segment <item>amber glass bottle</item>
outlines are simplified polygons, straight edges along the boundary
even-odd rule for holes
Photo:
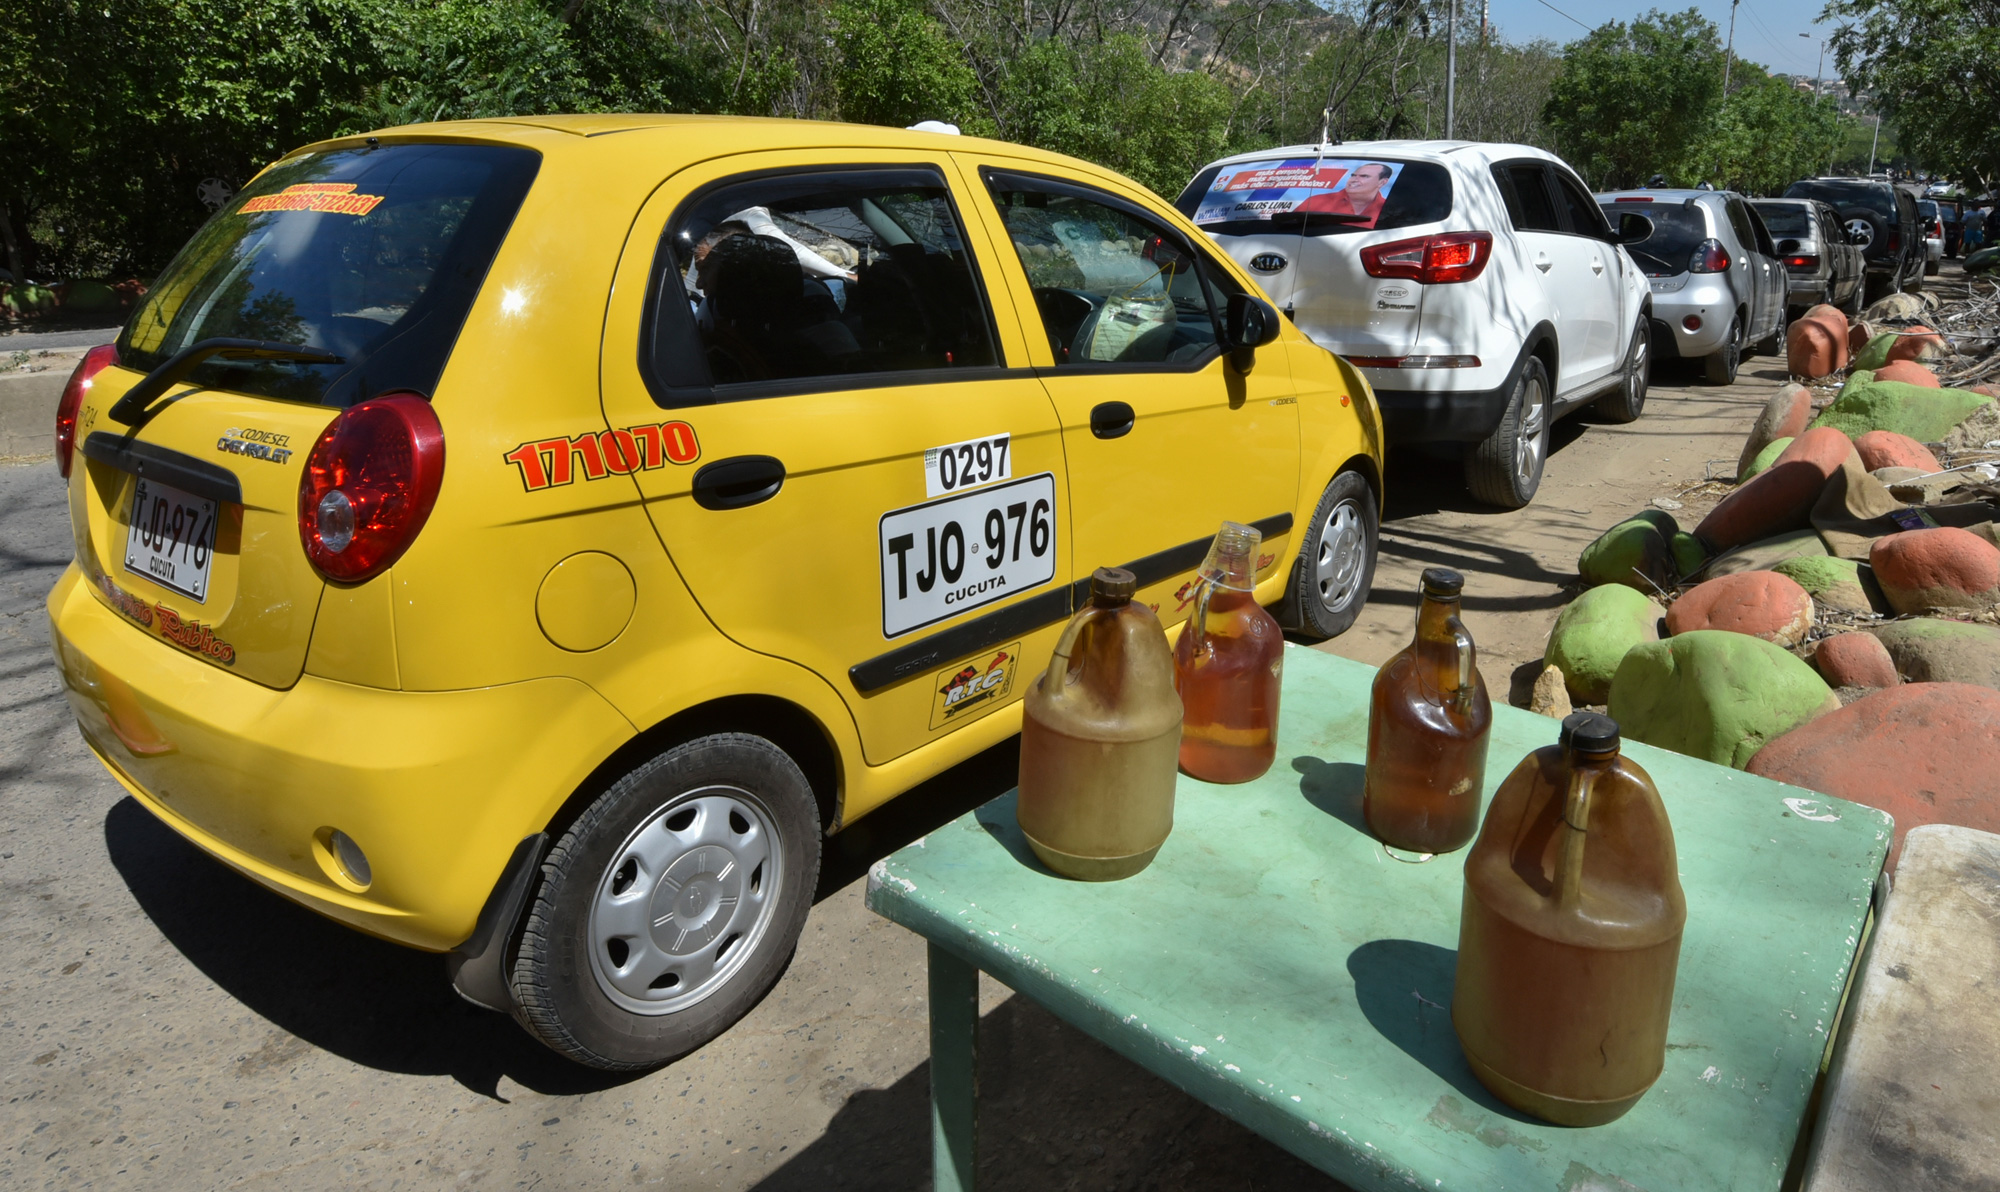
[[[1504,1102],[1560,1125],[1595,1125],[1618,1118],[1640,1099],[1662,1071],[1678,956],[1686,914],[1671,826],[1656,788],[1643,767],[1621,755],[1618,725],[1602,714],[1578,713],[1564,719],[1559,744],[1531,752],[1502,783],[1467,861],[1452,1019],[1473,1071]]]
[[[1477,829],[1492,712],[1487,690],[1476,666],[1475,646],[1458,615],[1463,576],[1447,568],[1428,568],[1422,574],[1415,640],[1381,667],[1372,688],[1362,812],[1371,831],[1387,845],[1430,855],[1452,851],[1470,842]]]
[[[1116,880],[1138,872],[1148,865],[1171,831],[1182,708],[1173,686],[1173,660],[1160,623],[1149,607],[1131,601],[1137,581],[1130,571],[1105,567],[1092,574],[1090,603],[1076,614],[1060,638],[1047,670],[1025,697],[1016,819],[1038,857],[1055,872],[1082,880]]]
[[[1175,647],[1175,684],[1185,709],[1179,757],[1181,770],[1193,777],[1216,783],[1244,783],[1268,771],[1275,757],[1284,643],[1279,623],[1254,599],[1255,563],[1262,532],[1239,523],[1224,522],[1199,573],[1192,612]]]

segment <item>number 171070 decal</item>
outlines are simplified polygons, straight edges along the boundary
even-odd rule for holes
[[[1041,474],[888,513],[881,518],[879,531],[884,633],[889,639],[1048,582],[1054,577],[1056,548],[1055,481],[1052,473]]]

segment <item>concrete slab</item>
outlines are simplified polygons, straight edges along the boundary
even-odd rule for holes
[[[34,372],[0,373],[0,458],[40,458],[52,456],[54,423],[57,404],[73,366],[66,363],[64,367]]]
[[[1933,1192],[1989,1192],[2000,1187],[2000,1072],[1993,1060],[2000,1043],[2000,1003],[1993,997],[2000,975],[2000,835],[1952,825],[1917,826],[1908,833],[1895,881],[1849,1006],[1828,1082],[1805,1181],[1806,1192],[1851,1192],[1920,1187]]]

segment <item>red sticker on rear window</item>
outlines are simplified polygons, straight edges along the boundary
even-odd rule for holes
[[[357,187],[351,183],[308,183],[289,186],[276,194],[260,196],[248,200],[239,210],[243,213],[282,212],[313,212],[365,216],[383,201],[384,196],[354,193]]]

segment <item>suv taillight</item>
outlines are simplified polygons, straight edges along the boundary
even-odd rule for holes
[[[94,382],[94,377],[105,368],[118,363],[115,345],[107,344],[91,348],[80,361],[62,392],[58,405],[55,433],[55,451],[60,474],[65,478],[70,476],[76,442],[76,429],[83,398]]]
[[[1700,243],[1691,255],[1689,271],[1695,273],[1717,273],[1726,271],[1731,266],[1731,258],[1726,248],[1717,239],[1709,238]]]
[[[317,439],[307,460],[300,487],[298,513],[301,538],[311,564],[329,581],[357,584],[379,574],[397,560],[421,530],[440,490],[445,461],[445,446],[441,426],[429,402],[417,393],[393,392],[344,410]]]
[[[1480,276],[1491,256],[1492,235],[1485,231],[1433,235],[1366,247],[1359,252],[1365,273],[1375,278],[1412,280],[1424,284],[1446,284],[1471,281]]]
[[[1894,254],[1901,251],[1900,235],[1900,229],[1890,231],[1887,253]]]
[[[1812,271],[1818,268],[1820,260],[1819,256],[1811,254],[1796,254],[1785,257],[1783,262],[1788,269],[1807,271]]]

